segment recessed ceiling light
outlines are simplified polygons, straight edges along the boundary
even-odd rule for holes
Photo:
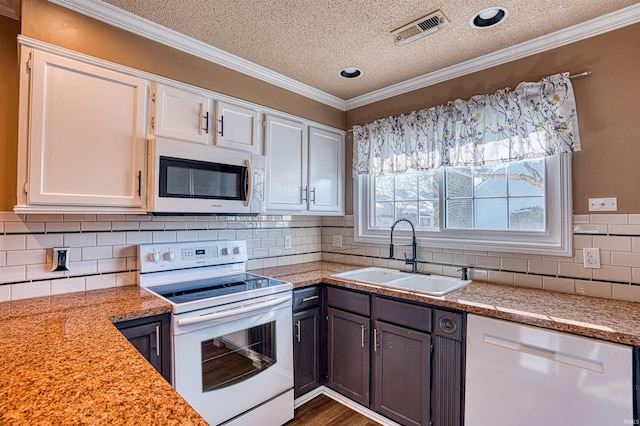
[[[348,67],[343,69],[339,72],[339,76],[346,79],[352,79],[360,77],[362,75],[362,71],[360,69],[353,67]]]
[[[470,23],[472,27],[480,29],[484,29],[489,28],[495,26],[504,21],[504,20],[508,15],[508,10],[503,7],[491,7],[481,11],[477,14],[471,19]]]

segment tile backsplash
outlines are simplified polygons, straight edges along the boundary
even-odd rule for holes
[[[263,215],[256,217],[243,217],[112,215],[21,215],[0,212],[0,301],[137,284],[137,245],[147,243],[229,239],[247,239],[248,255],[248,270],[322,260],[370,266],[405,268],[404,262],[388,259],[388,244],[367,244],[354,242],[353,216],[338,217]],[[418,247],[419,270],[458,277],[460,266],[470,266],[470,278],[497,283],[617,299],[640,301],[640,215],[631,214],[574,215],[574,257],[566,257],[427,248]],[[70,272],[52,272],[52,247],[70,246]],[[582,248],[600,247],[602,269],[584,269]],[[333,247],[334,235],[342,235],[342,247]],[[285,236],[292,236],[292,249],[285,249]],[[401,259],[405,254],[400,248],[395,255]]]

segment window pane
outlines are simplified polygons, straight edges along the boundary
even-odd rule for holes
[[[421,201],[419,204],[419,228],[439,228],[439,203],[438,199],[433,201]]]
[[[506,165],[498,165],[475,167],[475,177],[474,182],[475,186],[474,193],[475,197],[505,197],[507,193]]]
[[[420,174],[419,181],[419,199],[422,200],[439,199],[439,173],[435,172],[424,172]]]
[[[393,224],[394,220],[394,202],[380,202],[375,204],[374,223],[374,227],[389,227]]]
[[[413,223],[414,225],[418,223],[417,218],[418,220],[418,215],[417,202],[395,202],[396,212],[395,216],[396,220],[402,218],[407,219]]]
[[[469,229],[473,227],[472,213],[472,205],[473,201],[470,199],[463,199],[461,200],[448,200],[446,204],[446,227],[456,229]]]
[[[458,167],[454,168],[446,168],[446,198],[461,197],[472,197],[473,173],[471,168],[463,167]]]
[[[374,178],[375,184],[375,201],[393,201],[394,193],[394,176],[379,176]]]
[[[507,198],[494,198],[490,199],[475,199],[476,229],[508,229],[507,202]]]
[[[512,198],[509,202],[509,228],[513,230],[536,230],[540,231],[545,229],[545,224],[544,197],[529,197],[525,198]]]
[[[543,196],[545,185],[545,168],[543,159],[538,159],[534,160],[528,160],[509,164],[509,196]]]
[[[415,173],[407,173],[409,174],[396,175],[396,192],[395,197],[396,201],[417,200],[417,193],[418,175]]]

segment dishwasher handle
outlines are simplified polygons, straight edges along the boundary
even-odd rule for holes
[[[289,294],[288,296],[277,298],[264,302],[260,302],[244,307],[206,314],[197,317],[181,319],[177,319],[177,325],[182,326],[223,319],[251,312],[263,310],[264,308],[276,306],[290,301],[292,297]]]
[[[550,360],[570,365],[602,374],[604,373],[604,363],[600,361],[586,358],[576,355],[564,352],[552,350],[537,346],[511,340],[496,336],[485,334],[483,337],[483,342],[489,344]]]

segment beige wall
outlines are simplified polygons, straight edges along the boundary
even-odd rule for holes
[[[578,73],[588,69],[592,72],[590,76],[573,80],[578,112],[582,151],[575,153],[573,164],[573,202],[575,215],[588,213],[587,198],[592,197],[618,197],[618,213],[640,213],[640,192],[637,188],[640,177],[639,161],[640,157],[640,55],[637,50],[640,45],[640,23],[631,26],[546,52],[475,73],[349,111],[346,115],[347,129],[356,124],[364,124],[385,116],[405,114],[418,109],[442,104],[457,98],[467,99],[474,95],[489,93],[504,87],[515,87],[520,81],[535,81],[545,76],[564,71]],[[351,172],[347,172],[347,213],[353,213]],[[349,168],[352,160],[352,141],[349,135],[346,155]]]
[[[16,37],[20,29],[19,22],[0,15],[0,211],[11,211],[16,202],[17,154],[18,93],[19,83]]]

